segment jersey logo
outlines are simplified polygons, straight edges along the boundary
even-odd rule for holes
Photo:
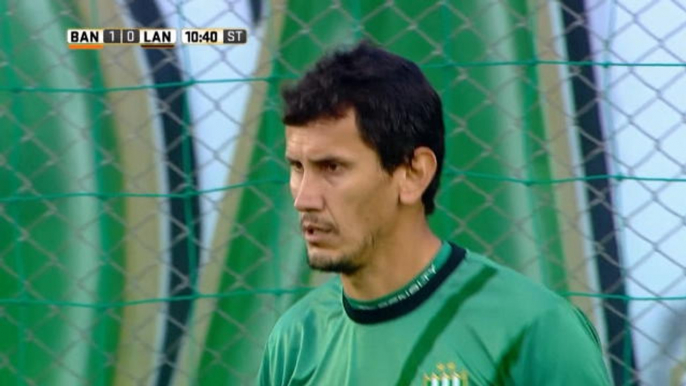
[[[446,364],[440,363],[436,365],[436,370],[430,374],[424,373],[422,386],[468,386],[468,375],[466,369],[458,372],[455,363],[450,362]]]

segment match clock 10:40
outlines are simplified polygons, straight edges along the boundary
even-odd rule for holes
[[[198,45],[229,44],[242,44],[247,42],[247,30],[243,29],[210,28],[209,28],[186,28],[182,30],[182,44]]]

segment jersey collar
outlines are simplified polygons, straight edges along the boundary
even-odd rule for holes
[[[361,324],[373,324],[383,322],[400,317],[414,310],[433,294],[445,280],[457,267],[467,254],[465,250],[452,243],[445,243],[430,265],[404,287],[394,293],[377,300],[369,302],[361,302],[349,299],[343,293],[342,300],[346,314],[354,321]]]

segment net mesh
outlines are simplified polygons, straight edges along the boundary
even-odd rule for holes
[[[680,1],[482,1],[469,5],[455,1],[426,2],[392,1],[357,2],[161,1],[145,8],[142,1],[35,1],[30,4],[9,0],[0,4],[0,384],[252,384],[266,336],[277,317],[300,296],[326,278],[307,270],[288,191],[278,91],[281,84],[295,79],[323,53],[338,45],[364,38],[416,61],[444,99],[448,155],[432,226],[443,236],[510,266],[564,295],[583,309],[601,334],[608,366],[617,385],[686,385],[686,257],[682,249],[686,231],[686,170],[684,116],[686,8]],[[130,46],[110,46],[98,52],[69,51],[64,40],[66,28],[141,26],[179,28],[248,28],[248,44],[241,46],[179,46],[173,50],[147,50]]]

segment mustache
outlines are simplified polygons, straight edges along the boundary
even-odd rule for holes
[[[300,221],[301,229],[310,228],[316,228],[316,229],[329,231],[330,230],[334,230],[335,228],[334,224],[330,222],[320,218],[318,216],[311,214],[305,214],[301,216]]]

